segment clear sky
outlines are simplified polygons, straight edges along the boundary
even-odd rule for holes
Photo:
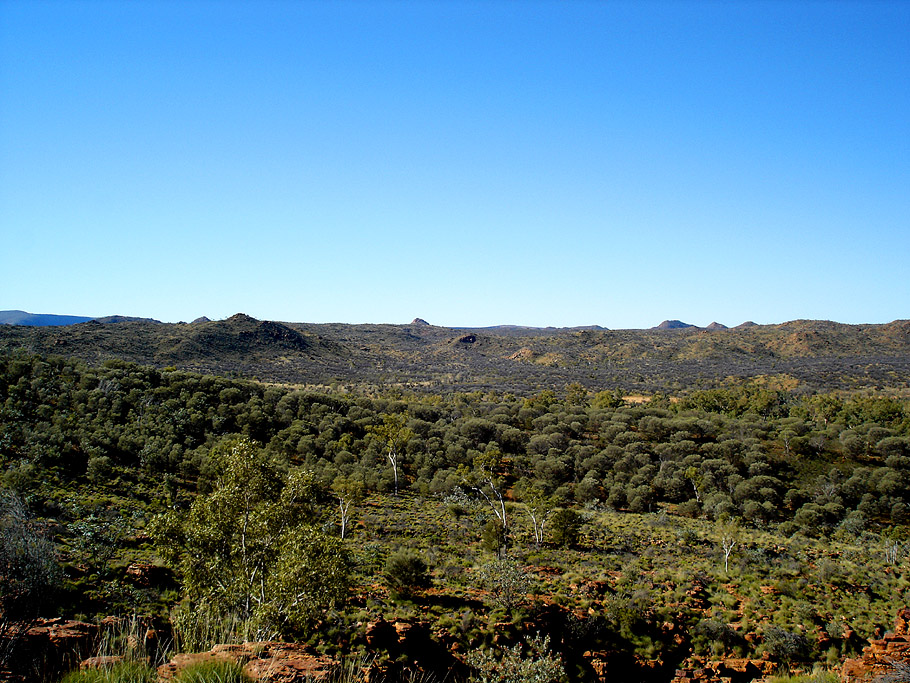
[[[0,0],[0,308],[75,315],[134,315],[172,322],[244,312],[257,318],[301,322],[408,322],[417,315],[434,324],[649,327],[669,318],[696,324],[776,323],[803,317],[873,324],[910,315],[910,2],[814,2],[346,1],[305,2]]]

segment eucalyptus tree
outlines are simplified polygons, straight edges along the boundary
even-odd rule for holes
[[[473,468],[462,467],[460,471],[463,480],[466,485],[480,495],[488,504],[501,527],[503,538],[507,537],[509,527],[505,502],[505,491],[504,478],[498,473],[504,463],[503,453],[496,446],[488,446],[487,450],[482,453],[476,451],[473,460]]]
[[[334,480],[331,487],[334,495],[337,498],[340,515],[340,535],[341,539],[345,538],[350,520],[351,507],[363,500],[365,493],[365,488],[363,480],[353,475],[338,475]]]
[[[382,444],[387,459],[393,470],[395,496],[399,491],[399,464],[404,452],[405,447],[409,440],[416,434],[407,426],[407,415],[403,413],[387,413],[382,416],[382,424],[367,427],[367,431]]]
[[[263,635],[299,631],[314,623],[322,611],[344,600],[348,583],[348,565],[340,540],[326,535],[321,528],[321,492],[312,473],[294,469],[287,475],[253,443],[243,438],[215,448],[211,456],[219,470],[212,492],[195,498],[188,513],[174,510],[155,519],[151,531],[167,559],[180,567],[185,591],[193,604],[207,605],[253,623]]]

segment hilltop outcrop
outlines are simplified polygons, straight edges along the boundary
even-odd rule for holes
[[[651,329],[662,330],[668,330],[685,329],[695,327],[692,325],[675,319],[673,320],[665,320],[658,325]]]

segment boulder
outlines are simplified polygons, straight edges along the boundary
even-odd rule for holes
[[[699,657],[691,657],[682,667],[676,670],[671,683],[686,683],[690,681],[698,681],[704,683],[746,683],[760,680],[773,674],[778,665],[766,659],[730,658],[717,661],[706,661]]]
[[[250,642],[234,645],[217,645],[208,652],[177,655],[168,663],[157,668],[159,677],[166,681],[173,680],[182,670],[200,663],[215,661],[225,661],[234,662],[241,665],[245,674],[253,680],[262,683],[296,683],[306,681],[317,681],[326,679],[337,665],[336,661],[329,657],[317,654],[310,648],[302,644],[268,641],[264,642]]]
[[[395,650],[398,646],[398,629],[386,620],[381,618],[376,621],[366,624],[365,629],[365,638],[367,646],[372,650]]]
[[[295,643],[261,643],[255,644],[258,656],[249,660],[244,666],[244,672],[255,681],[266,683],[295,683],[299,681],[316,681],[326,679],[337,665],[336,661],[327,656],[315,654],[305,646]]]
[[[7,665],[11,674],[33,679],[54,679],[76,666],[93,652],[97,643],[99,629],[97,625],[85,622],[53,618],[51,619],[39,619],[29,626],[24,626],[22,631],[13,633],[16,642]]]
[[[126,568],[125,573],[128,580],[141,587],[148,587],[159,583],[166,579],[170,572],[167,568],[158,566],[149,562],[134,562]]]

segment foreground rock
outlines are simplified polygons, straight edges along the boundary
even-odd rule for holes
[[[77,666],[79,662],[93,652],[96,646],[99,632],[97,624],[54,618],[52,619],[40,619],[17,630],[14,628],[9,635],[13,640],[10,658],[7,664],[8,671],[3,675],[11,680],[40,680],[57,678],[64,672]]]
[[[910,664],[910,608],[904,608],[898,611],[894,631],[887,634],[882,638],[870,641],[869,645],[863,649],[863,655],[859,658],[846,660],[841,668],[841,682],[846,683],[865,683],[887,675],[892,672],[894,663],[901,663]]]
[[[693,656],[686,664],[686,668],[677,670],[671,683],[687,683],[691,682],[706,683],[743,683],[755,681],[773,675],[778,665],[766,659],[729,658],[718,661],[701,661]]]
[[[389,622],[381,618],[364,624],[363,641],[373,658],[370,667],[370,680],[410,675],[418,680],[425,678],[443,680],[462,677],[467,673],[466,664],[451,650],[455,645],[445,632],[432,633],[427,622],[399,620]]]
[[[245,674],[255,681],[266,683],[296,683],[304,681],[325,680],[337,665],[336,661],[326,656],[314,653],[311,648],[297,643],[268,642],[246,643],[235,645],[216,645],[210,652],[178,655],[170,662],[157,668],[159,677],[166,681],[174,679],[182,669],[201,663],[215,661],[229,661],[241,665]]]

